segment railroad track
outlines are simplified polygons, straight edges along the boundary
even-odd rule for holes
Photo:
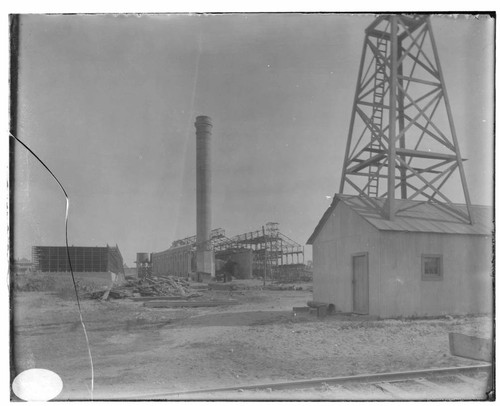
[[[319,399],[344,400],[465,400],[494,399],[494,392],[487,393],[493,381],[493,368],[491,364],[481,364],[472,366],[422,370],[390,373],[359,375],[252,385],[211,388],[188,391],[159,393],[134,397],[134,400],[202,400],[285,399],[308,400]]]

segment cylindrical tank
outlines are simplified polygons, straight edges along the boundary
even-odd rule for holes
[[[149,262],[149,254],[147,253],[137,253],[136,256],[136,260],[137,264],[141,263],[145,263]]]

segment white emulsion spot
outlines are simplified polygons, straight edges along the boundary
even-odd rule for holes
[[[63,382],[59,375],[52,371],[45,369],[32,368],[32,369],[26,370],[17,375],[12,384],[12,389],[15,395],[21,399],[27,401],[47,401],[56,397],[61,391],[63,387]]]

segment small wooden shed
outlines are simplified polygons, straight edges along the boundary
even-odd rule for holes
[[[467,314],[490,313],[493,305],[492,246],[493,224],[492,207],[472,205],[473,224],[465,223],[435,204],[405,200],[395,200],[399,213],[392,222],[383,217],[360,197],[337,194],[321,219],[307,243],[313,245],[313,300],[335,305],[337,311],[388,317],[433,316],[451,314]],[[458,208],[462,205],[452,205]]]

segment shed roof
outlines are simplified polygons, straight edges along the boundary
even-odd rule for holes
[[[372,199],[368,202],[357,196],[352,196],[336,194],[331,205],[325,212],[310,238],[308,239],[307,244],[312,244],[340,200],[348,206],[379,231],[414,232],[473,235],[491,235],[493,228],[493,208],[488,206],[471,205],[473,224],[468,224],[446,211],[446,207],[466,211],[466,206],[462,204],[444,205],[440,207],[434,203],[406,200],[396,200],[397,215],[393,221],[385,219],[373,205],[381,207],[385,199]]]

